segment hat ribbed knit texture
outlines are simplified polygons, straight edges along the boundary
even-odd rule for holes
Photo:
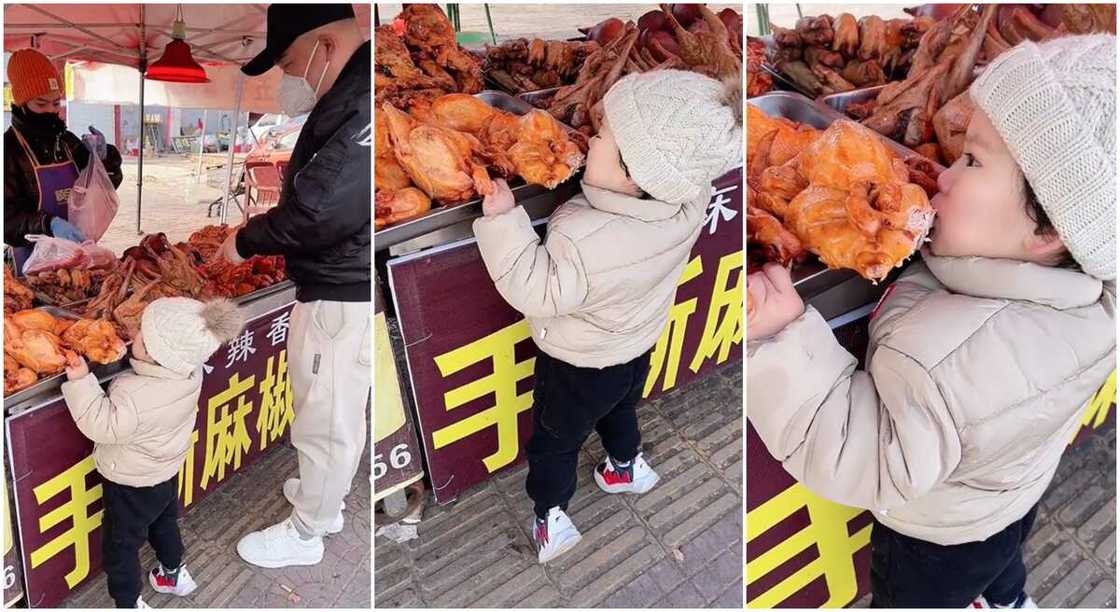
[[[12,102],[20,107],[30,100],[39,96],[51,94],[64,95],[64,85],[59,73],[46,56],[34,49],[27,48],[15,51],[9,58],[7,73],[11,88]]]
[[[169,297],[154,300],[143,311],[141,321],[141,331],[144,347],[155,362],[170,370],[187,375],[199,368],[223,343],[208,328],[202,313],[205,304],[194,299],[182,297]]]
[[[658,70],[625,77],[612,86],[604,98],[604,112],[606,123],[614,136],[631,177],[642,190],[659,200],[676,204],[692,201],[708,190],[712,181],[741,163],[743,148],[743,131],[734,114],[743,112],[724,103],[724,85],[715,79],[692,72],[673,70]]]
[[[1065,246],[1086,273],[1104,281],[1116,278],[1115,204],[1116,200],[1115,127],[1116,37],[1110,35],[1068,36],[1039,44],[1026,41],[996,58],[970,88],[971,97],[990,119],[1023,172]]]

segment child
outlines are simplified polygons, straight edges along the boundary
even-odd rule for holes
[[[855,371],[856,359],[840,347],[825,320],[812,308],[804,309],[785,269],[771,265],[747,281],[757,316],[748,322],[748,416],[769,450],[806,487],[834,501],[873,510],[871,585],[873,607],[1036,607],[1026,594],[1022,550],[1041,498],[1079,424],[1084,407],[1115,367],[1115,77],[1116,45],[1114,36],[1076,36],[1036,44],[1025,42],[995,59],[969,89],[975,106],[961,158],[939,177],[935,224],[928,249],[885,294],[871,316],[866,371]]]
[[[484,200],[484,217],[475,221],[474,229],[485,264],[501,295],[527,318],[539,351],[535,365],[534,430],[526,450],[529,464],[526,489],[535,506],[536,519],[531,528],[541,564],[574,547],[581,537],[564,511],[576,488],[578,452],[593,428],[599,434],[608,456],[595,468],[594,479],[605,493],[645,493],[659,478],[642,457],[636,412],[649,368],[650,352],[664,328],[679,278],[704,221],[712,180],[741,163],[743,144],[740,82],[726,84],[691,72],[665,70],[626,77],[615,84],[605,96],[603,126],[590,143],[581,194],[559,207],[551,217],[543,244],[503,181],[496,181],[497,192]]]
[[[186,596],[197,586],[182,563],[183,547],[177,523],[177,475],[190,447],[202,382],[202,365],[223,344],[238,336],[244,321],[236,305],[225,299],[204,304],[189,298],[176,297],[157,299],[144,308],[140,329],[132,344],[131,370],[112,379],[107,395],[80,357],[66,371],[68,380],[61,389],[78,429],[95,443],[93,457],[103,481],[104,517],[102,535],[102,555],[109,593],[120,608],[147,608],[141,597],[141,572],[137,551],[146,540],[155,551],[160,564],[149,573],[149,582],[157,592]]]

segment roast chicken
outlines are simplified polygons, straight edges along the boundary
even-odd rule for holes
[[[379,229],[399,222],[418,217],[431,209],[431,199],[422,191],[414,187],[406,187],[393,191],[378,191],[375,196],[375,229]]]
[[[812,252],[831,267],[852,269],[872,281],[881,280],[914,252],[925,237],[933,219],[933,211],[923,187],[909,182],[909,169],[875,134],[851,121],[843,120],[834,123],[801,153],[781,166],[763,170],[759,196],[758,205],[777,217]],[[803,185],[790,200],[790,194]]]
[[[4,353],[22,367],[34,372],[38,376],[56,374],[64,369],[72,352],[63,347],[62,340],[51,331],[36,327],[24,328],[10,317],[4,319]],[[27,375],[16,373],[21,378]],[[6,365],[6,383],[8,377]]]
[[[75,349],[92,362],[104,364],[115,362],[124,356],[126,349],[125,343],[117,334],[112,324],[104,320],[81,319],[66,326],[60,337],[64,344]]]
[[[476,193],[485,195],[492,192],[493,187],[484,162],[480,158],[481,143],[474,137],[462,132],[430,123],[419,122],[386,102],[381,109],[385,112],[389,136],[395,157],[415,185],[430,197],[446,204],[465,202],[473,198]]]

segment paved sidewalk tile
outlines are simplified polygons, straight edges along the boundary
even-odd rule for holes
[[[266,527],[285,518],[292,510],[280,491],[286,478],[299,476],[295,448],[286,440],[252,465],[233,475],[215,492],[192,507],[179,519],[186,552],[184,561],[199,587],[191,596],[183,598],[155,593],[145,580],[142,596],[147,604],[158,608],[370,608],[370,538],[371,528],[370,459],[368,446],[346,502],[344,531],[325,539],[326,551],[323,561],[317,566],[279,569],[265,569],[246,564],[236,553],[236,543],[248,532]],[[102,573],[80,589],[64,603],[64,607],[87,608],[113,607]],[[140,551],[141,567],[149,569],[157,563],[152,549],[145,545]]]
[[[524,491],[525,465],[505,471],[442,507],[429,503],[418,529],[418,539],[401,544],[379,536],[375,543],[375,603],[378,608],[417,607],[573,607],[656,608],[742,607],[742,363],[726,364],[707,378],[638,406],[645,456],[661,477],[659,484],[644,496],[610,496],[599,491],[591,473],[603,450],[593,435],[581,453],[576,492],[568,512],[584,536],[578,547],[546,566],[538,565],[529,529],[533,509]]]

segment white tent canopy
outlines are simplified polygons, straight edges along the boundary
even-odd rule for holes
[[[234,109],[235,118],[242,109],[264,112],[275,110],[275,94],[280,72],[275,69],[256,79],[241,78],[238,68],[265,48],[267,4],[42,4],[8,4],[4,6],[4,51],[34,47],[57,63],[84,62],[72,68],[75,100],[139,104],[141,117],[150,94],[156,104],[180,107]],[[191,47],[192,57],[206,68],[211,84],[178,84],[144,81],[138,72],[133,74],[131,84],[124,66],[137,70],[159,59],[171,38],[172,28],[181,9],[186,28],[186,41]],[[365,35],[369,37],[370,5],[355,4],[354,11]],[[141,146],[138,162],[137,229],[139,234],[142,199],[143,150]],[[226,221],[234,147],[230,144],[227,187],[221,218]]]

